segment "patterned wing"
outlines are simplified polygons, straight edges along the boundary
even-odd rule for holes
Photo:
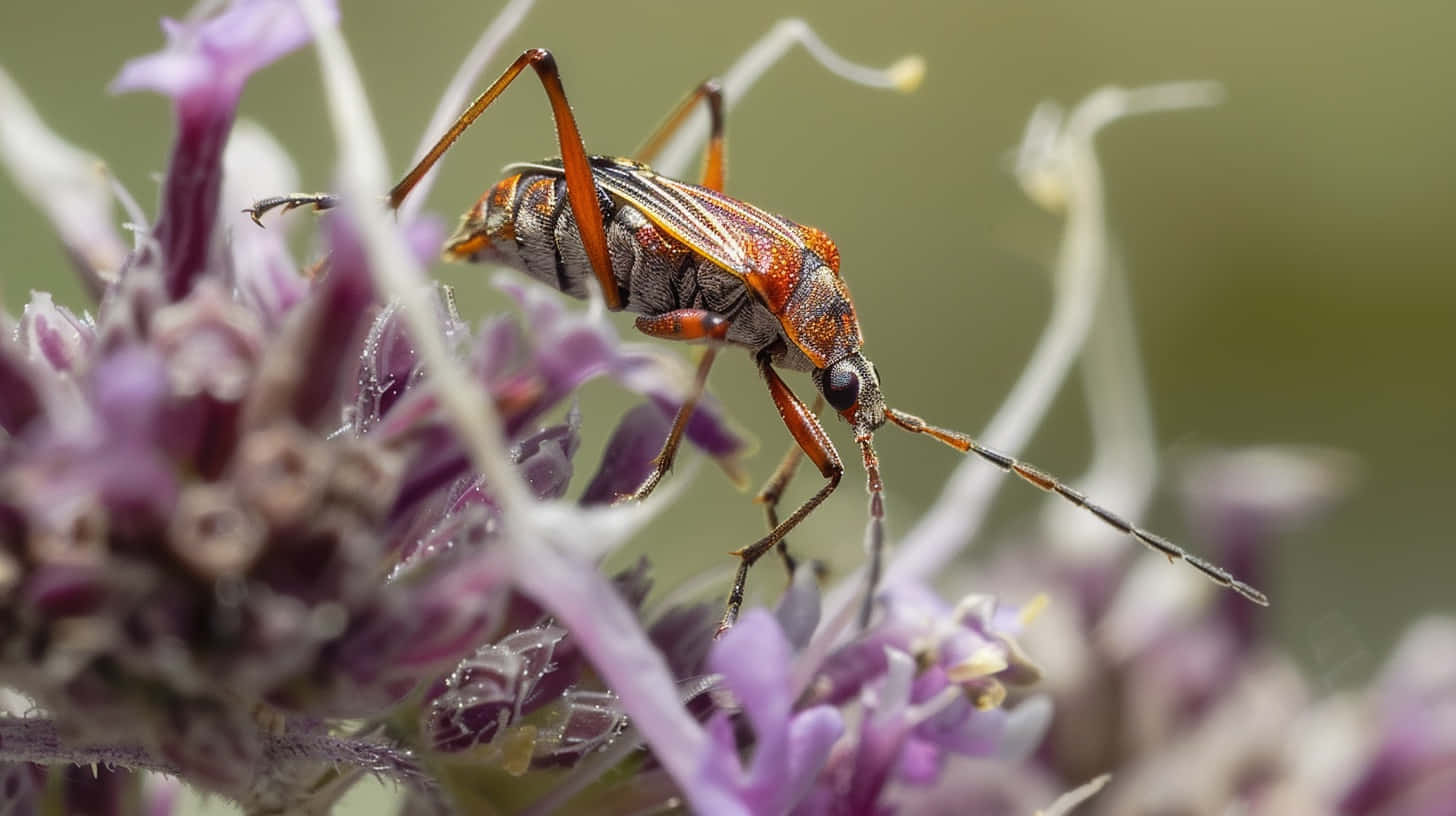
[[[751,276],[771,274],[777,261],[786,255],[796,258],[806,246],[797,230],[782,219],[742,202],[706,188],[683,183],[658,174],[645,165],[624,159],[594,155],[591,160],[596,182],[609,194],[631,205],[666,233],[723,269],[748,282]],[[562,171],[559,159],[538,163],[509,165],[508,171],[534,170],[560,175]]]

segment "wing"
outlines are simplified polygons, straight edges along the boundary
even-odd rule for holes
[[[613,157],[591,156],[595,181],[607,193],[631,205],[663,231],[723,269],[746,281],[756,274],[769,274],[776,258],[783,258],[783,249],[793,249],[796,256],[806,247],[797,229],[785,220],[750,205],[704,187],[688,184],[660,175],[643,164]],[[559,160],[508,165],[507,171],[533,170],[560,176],[563,172]]]

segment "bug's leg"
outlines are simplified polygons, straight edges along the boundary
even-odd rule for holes
[[[652,154],[680,126],[699,99],[706,99],[711,114],[712,130],[705,163],[702,185],[721,192],[724,178],[723,137],[724,124],[721,91],[716,80],[707,80],[688,96],[648,140],[641,155]],[[675,340],[708,340],[715,344],[725,340],[731,323],[727,317],[705,310],[688,308],[676,310],[655,316],[639,316],[636,321],[637,330],[654,337]],[[692,389],[680,407],[664,445],[655,460],[652,473],[631,498],[640,501],[649,496],[672,465],[686,426],[704,390],[708,373],[716,357],[716,345],[710,345],[700,362]]]
[[[633,155],[643,158],[654,157],[685,122],[699,100],[705,100],[709,111],[711,127],[705,157],[701,186],[722,192],[724,184],[724,134],[725,122],[721,83],[715,78],[710,78],[699,85],[683,100]]]
[[[884,543],[884,522],[883,485],[879,470],[878,458],[873,448],[873,438],[870,433],[856,434],[856,441],[861,449],[867,480],[867,489],[870,495],[868,537],[866,543],[869,555],[866,589],[859,612],[858,627],[862,630],[868,626],[873,611],[875,592],[878,587],[882,570]]]
[[[655,460],[653,469],[642,485],[630,498],[634,500],[642,500],[652,493],[662,478],[671,467],[688,422],[704,390],[707,377],[717,353],[717,344],[725,339],[731,323],[726,317],[706,310],[696,309],[680,309],[654,316],[640,315],[636,320],[637,329],[650,336],[672,340],[707,340],[711,342],[700,361],[691,390],[679,408],[668,436]]]
[[[758,541],[733,553],[740,557],[740,563],[718,633],[724,632],[736,622],[743,599],[747,572],[762,555],[772,548],[833,492],[843,476],[843,466],[836,450],[813,412],[794,394],[773,369],[766,355],[761,355],[757,362],[782,419],[799,447],[818,468],[826,483],[786,519]]]
[[[756,495],[754,501],[764,506],[769,531],[775,529],[779,523],[777,510],[779,501],[795,473],[803,452],[797,443],[791,443],[785,455],[770,477]],[[789,554],[786,539],[781,539],[776,546],[791,579],[797,567],[797,561]],[[824,404],[822,395],[817,395],[810,409],[811,413],[817,417],[822,410]],[[821,564],[815,563],[817,573],[823,569]]]
[[[275,196],[256,200],[252,206],[241,211],[249,214],[254,223],[263,228],[261,219],[266,213],[281,207],[284,212],[300,207],[309,206],[316,211],[322,211],[334,208],[339,202],[334,194],[320,193],[305,194],[296,193],[287,195]]]
[[[547,49],[528,49],[469,106],[419,162],[400,181],[388,194],[390,208],[398,208],[408,194],[469,126],[480,116],[528,66],[535,70],[549,99],[560,144],[567,193],[584,250],[602,289],[607,307],[613,311],[620,311],[624,304],[612,270],[598,194],[589,160],[576,122],[565,94],[555,59]]]

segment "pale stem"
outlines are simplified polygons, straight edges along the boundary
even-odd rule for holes
[[[680,786],[690,794],[699,754],[707,742],[706,734],[676,699],[676,690],[664,660],[644,634],[633,613],[592,564],[574,553],[571,540],[605,535],[579,522],[568,510],[555,508],[566,523],[550,524],[535,511],[548,507],[532,501],[506,456],[494,407],[446,348],[430,318],[429,287],[382,208],[348,207],[345,213],[355,220],[382,293],[400,302],[419,355],[449,419],[487,481],[502,512],[501,543],[508,548],[518,588],[550,610],[578,638],[578,642]],[[315,36],[332,117],[341,152],[341,181],[346,200],[367,201],[386,185],[384,152],[357,73],[340,33],[328,24],[316,0],[301,0]]]
[[[1025,188],[1043,204],[1066,207],[1067,221],[1053,279],[1054,299],[1051,315],[1029,362],[1015,386],[980,436],[981,442],[1012,456],[1018,456],[1043,418],[1086,341],[1093,321],[1108,257],[1101,173],[1094,150],[1094,137],[1101,128],[1122,117],[1136,113],[1209,105],[1218,99],[1218,85],[1211,83],[1170,83],[1131,91],[1110,87],[1095,91],[1074,109],[1060,133],[1049,133],[1043,108],[1029,126],[1019,168]],[[886,571],[883,584],[931,579],[963,550],[978,531],[996,491],[1006,481],[999,470],[970,457],[957,468],[936,503],[909,533]],[[862,577],[862,569],[830,592],[828,609],[836,610],[851,600]]]
[[[1103,774],[1076,788],[1061,795],[1047,809],[1037,811],[1037,816],[1068,816],[1075,808],[1084,803],[1099,792],[1110,780],[1111,774]]]
[[[802,45],[819,64],[837,76],[863,86],[907,92],[917,87],[925,69],[923,60],[916,56],[904,57],[885,69],[877,69],[847,60],[825,44],[805,21],[794,17],[779,21],[738,59],[721,77],[725,110],[732,110],[749,89],[795,45]],[[688,169],[691,160],[708,136],[709,124],[707,111],[701,107],[660,152],[653,162],[656,169],[668,176],[679,177]]]
[[[1158,466],[1154,428],[1125,269],[1117,259],[1107,263],[1104,293],[1082,358],[1081,377],[1087,405],[1093,446],[1092,462],[1084,475],[1072,482],[1105,506],[1114,507],[1128,519],[1142,516],[1157,484]],[[1056,552],[1091,555],[1124,545],[1126,537],[1057,497],[1048,497],[1043,509],[1044,538]]]
[[[400,302],[400,311],[444,411],[467,448],[477,469],[486,477],[506,524],[532,501],[511,463],[501,439],[500,423],[493,404],[473,382],[462,364],[450,353],[433,319],[430,283],[414,261],[397,228],[382,208],[365,205],[345,207],[370,258],[377,285],[388,299]],[[344,201],[373,202],[388,185],[387,164],[381,140],[357,71],[341,35],[328,22],[317,0],[302,0],[301,6],[315,35],[328,105],[340,147],[339,175]]]

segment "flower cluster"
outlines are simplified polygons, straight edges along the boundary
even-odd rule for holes
[[[1023,639],[1027,648],[1045,659],[1047,674],[1041,686],[1058,713],[1030,763],[995,773],[953,774],[955,795],[1016,810],[1034,808],[1060,787],[1111,770],[1111,782],[1084,806],[1085,813],[1211,812],[1235,805],[1250,814],[1428,814],[1445,812],[1456,798],[1450,720],[1456,701],[1456,620],[1434,616],[1412,625],[1370,687],[1321,696],[1304,671],[1251,620],[1248,607],[1150,563],[1128,565],[1118,548],[1092,544],[1079,560],[1048,571],[1056,544],[1073,534],[1062,528],[1037,541],[1025,541],[989,567],[983,578],[1012,593],[1029,582],[1057,598]],[[1351,469],[1347,457],[1328,450],[1267,446],[1234,452],[1206,452],[1190,458],[1184,473],[1189,515],[1222,559],[1254,578],[1268,575],[1268,562],[1281,536],[1314,521],[1349,488]]]
[[[96,303],[93,317],[36,292],[0,343],[0,677],[20,694],[3,724],[9,813],[38,807],[46,763],[102,763],[108,769],[88,781],[62,769],[68,807],[118,813],[144,800],[163,813],[175,789],[137,771],[163,772],[261,810],[327,806],[348,784],[322,782],[373,773],[405,782],[412,809],[467,808],[474,795],[523,806],[543,793],[522,776],[568,773],[567,791],[614,789],[628,801],[686,795],[703,812],[822,812],[872,806],[894,782],[930,783],[944,755],[994,755],[1008,726],[1003,687],[1035,676],[1011,638],[1017,625],[986,599],[952,611],[929,595],[892,601],[872,636],[810,644],[819,614],[817,586],[806,571],[775,617],[754,610],[711,651],[715,610],[697,602],[649,609],[646,563],[607,581],[576,555],[560,570],[513,560],[506,507],[451,421],[439,378],[402,306],[381,289],[374,259],[348,217],[323,221],[323,263],[298,265],[279,232],[237,226],[249,176],[290,188],[287,160],[256,125],[234,125],[234,111],[247,76],[310,39],[306,9],[285,0],[238,0],[214,17],[166,23],[167,48],[124,67],[114,89],[159,91],[173,99],[178,129],[153,224],[125,197],[138,238],[127,253],[110,222],[107,186],[80,192],[86,206],[56,204],[60,178],[84,178],[91,160],[49,134],[16,91],[6,113],[27,119],[33,151],[59,157],[29,190],[51,213]],[[548,419],[586,379],[605,375],[646,400],[625,415],[576,502],[586,513],[630,493],[645,477],[688,380],[672,359],[622,342],[601,319],[567,310],[558,294],[502,280],[519,312],[467,326],[442,288],[427,290],[428,324],[498,415],[510,468],[542,511],[562,503],[574,474],[581,411]],[[709,398],[686,429],[690,443],[729,466],[743,445]],[[400,235],[420,261],[433,256],[441,231],[431,218],[409,218]],[[572,575],[600,606],[563,604],[539,584]],[[577,622],[579,615],[627,614],[608,635]],[[593,757],[645,765],[626,782],[602,780],[611,763]],[[645,680],[630,674],[633,636],[650,648]],[[653,727],[654,713],[677,707],[676,733]],[[660,677],[677,690],[672,700],[650,696]],[[633,759],[645,740],[652,759]]]
[[[684,803],[701,814],[1031,812],[1072,787],[1047,813],[1064,813],[1097,791],[1083,781],[1113,769],[1118,780],[1094,805],[1106,812],[1208,810],[1237,799],[1257,812],[1423,813],[1456,797],[1450,778],[1456,625],[1436,619],[1412,632],[1371,695],[1302,708],[1309,695],[1289,661],[1263,645],[1243,601],[1161,588],[1107,546],[1073,560],[1028,546],[975,578],[999,591],[947,603],[926,582],[968,537],[966,513],[932,516],[891,563],[869,627],[854,632],[843,586],[822,602],[813,568],[801,568],[773,611],[752,609],[716,641],[714,604],[653,591],[647,562],[608,577],[600,559],[645,521],[653,506],[615,506],[646,477],[690,380],[675,359],[623,341],[596,313],[570,310],[559,294],[509,278],[499,282],[516,309],[469,326],[446,290],[414,274],[441,243],[439,222],[405,208],[398,223],[359,227],[368,215],[349,202],[321,222],[321,261],[300,265],[278,227],[257,231],[239,212],[251,197],[296,187],[287,158],[258,126],[233,121],[248,76],[316,38],[331,102],[341,111],[356,90],[324,0],[235,0],[212,15],[165,22],[166,48],[125,65],[113,88],[158,91],[172,99],[178,125],[154,221],[95,173],[95,161],[50,133],[4,73],[0,73],[0,158],[50,218],[94,301],[94,317],[37,292],[0,334],[0,685],[0,812],[172,813],[181,780],[260,812],[323,812],[368,774],[400,782],[403,812],[641,812]],[[1272,456],[1213,460],[1196,478],[1200,518],[1240,574],[1257,575],[1271,535],[1335,493],[1329,462]],[[878,72],[839,59],[800,21],[784,21],[725,76],[730,103],[788,46],[800,42],[829,69],[863,84],[907,88],[921,69],[912,59]],[[643,398],[623,416],[589,478],[577,479],[580,426],[594,417],[573,401],[577,388],[600,376]],[[1096,171],[1089,147],[1042,163],[1061,143],[1044,120],[1021,169],[1038,200],[1073,209],[1099,206],[1057,174]],[[703,400],[685,431],[689,442],[731,470],[743,445],[715,402]],[[348,140],[374,131],[368,119],[340,125],[344,190],[377,158]],[[1177,89],[1156,100],[1107,92],[1082,135],[1128,111],[1186,100]],[[137,237],[128,251],[109,215],[113,195],[126,207]],[[495,43],[531,4],[517,0],[481,42]],[[1075,350],[1092,315],[1056,320]],[[471,403],[497,419],[482,431],[461,418]],[[1061,374],[1037,384],[1050,400]]]

